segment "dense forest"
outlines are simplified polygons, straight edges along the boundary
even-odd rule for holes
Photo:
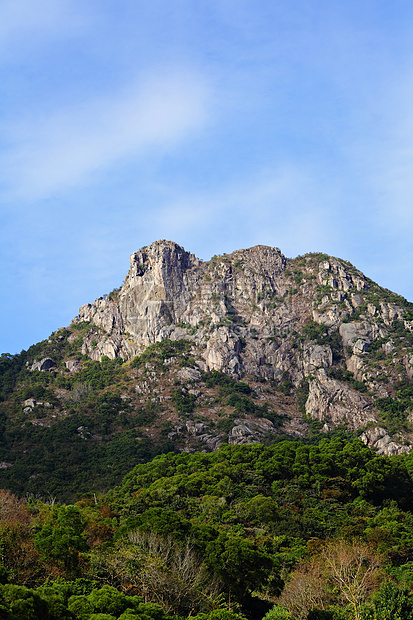
[[[23,500],[4,490],[0,500],[2,579],[0,592],[3,618],[157,619],[190,618],[216,620],[293,618],[356,619],[412,618],[413,552],[412,480],[413,456],[379,457],[357,440],[350,442],[337,439],[322,439],[317,446],[283,440],[276,445],[223,446],[214,453],[165,454],[135,468],[124,478],[123,483],[106,494],[86,496],[74,504],[63,504],[31,498]]]

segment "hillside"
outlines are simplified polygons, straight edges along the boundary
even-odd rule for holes
[[[105,495],[84,498],[75,505],[60,505],[51,501],[19,500],[8,492],[0,491],[0,537],[2,554],[0,568],[0,615],[7,620],[185,620],[300,620],[411,620],[413,613],[413,580],[412,455],[378,457],[358,440],[322,439],[317,446],[305,446],[300,442],[283,441],[271,447],[226,445],[211,453],[188,453],[160,455],[149,463],[137,465],[124,479],[122,484]]]
[[[288,259],[276,248],[258,246],[202,262],[173,242],[159,241],[131,255],[129,271],[122,286],[94,302],[83,305],[71,324],[17,356],[1,355],[1,412],[0,485],[15,492],[70,499],[79,494],[112,488],[135,464],[146,462],[159,453],[173,451],[213,451],[223,444],[276,443],[287,438],[313,444],[323,436],[357,437],[383,455],[410,453],[413,437],[409,421],[413,407],[413,304],[374,283],[348,262],[319,253]]]

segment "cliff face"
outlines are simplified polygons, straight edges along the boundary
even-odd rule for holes
[[[102,334],[93,350],[85,342],[85,350],[94,360],[103,355],[110,357],[120,356],[126,359],[135,355],[142,347],[167,338],[174,340],[189,336],[195,343],[205,347],[205,369],[223,369],[238,373],[244,372],[244,363],[239,356],[246,337],[264,328],[267,338],[271,332],[271,317],[259,301],[266,297],[270,299],[286,295],[286,285],[281,275],[285,269],[286,260],[279,250],[262,246],[236,252],[230,256],[220,257],[205,264],[173,242],[161,241],[133,254],[130,259],[130,269],[118,294],[116,303],[109,298],[101,299],[81,307],[77,321],[90,321],[102,329]],[[274,322],[279,324],[283,322],[281,315]],[[258,365],[253,361],[253,369]]]
[[[92,326],[84,341],[82,352],[99,361],[102,357],[131,359],[155,341],[189,339],[197,356],[197,367],[202,370],[219,370],[237,378],[248,377],[289,386],[301,394],[301,409],[306,415],[323,423],[325,431],[344,423],[350,429],[361,428],[380,419],[374,402],[394,396],[394,384],[413,377],[413,348],[404,346],[413,330],[409,304],[402,298],[379,287],[346,261],[316,253],[288,260],[277,248],[259,246],[213,258],[208,262],[203,262],[172,241],[159,241],[132,254],[129,271],[121,288],[108,296],[81,307],[75,322],[89,321]]]

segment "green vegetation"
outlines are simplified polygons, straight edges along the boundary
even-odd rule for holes
[[[94,362],[82,353],[84,343],[96,353],[105,335],[97,326],[86,322],[75,323],[18,355],[0,356],[0,488],[0,521],[0,619],[151,620],[390,620],[413,620],[413,455],[379,457],[343,427],[321,435],[324,422],[305,417],[312,374],[302,378],[307,366],[304,354],[313,344],[332,349],[333,366],[326,370],[329,377],[365,394],[379,410],[383,423],[391,433],[410,430],[409,421],[413,408],[413,387],[409,368],[413,334],[407,321],[413,321],[413,305],[370,282],[369,289],[354,296],[314,282],[317,263],[330,258],[318,253],[289,262],[278,298],[270,277],[245,302],[246,312],[217,282],[210,300],[224,302],[227,315],[215,324],[209,317],[195,325],[178,323],[193,340],[164,340],[151,345],[131,361],[105,358]],[[375,315],[377,337],[360,357],[365,384],[346,368],[339,330],[309,320],[301,329],[302,317],[284,321],[284,309],[305,304],[304,290],[352,312],[349,303],[359,303],[349,320]],[[241,342],[241,362],[253,372],[242,380],[218,371],[199,372],[197,347],[205,334],[213,342],[221,325]],[[276,428],[262,438],[263,444],[223,445],[216,452],[196,451],[223,441],[238,418],[270,419]],[[310,430],[300,442],[285,438],[285,420],[293,427],[299,410]],[[403,321],[379,317],[381,299],[403,307]],[[206,280],[230,271],[229,258],[214,256]],[[34,361],[50,356],[55,364],[48,372],[30,371]],[[266,314],[263,332],[247,318],[250,311]],[[250,355],[261,346],[264,353],[258,370],[250,362]],[[349,263],[340,263],[351,275],[360,275]],[[387,396],[379,398],[378,381],[385,385]],[[114,288],[108,299],[116,303],[120,290]],[[234,262],[234,270],[243,268],[242,260]],[[267,311],[285,303],[283,311]],[[313,369],[315,379],[325,372]]]
[[[7,491],[0,491],[0,615],[5,618],[85,619],[156,620],[214,620],[328,618],[335,620],[364,620],[396,618],[411,620],[412,609],[410,552],[413,545],[413,480],[413,458],[409,455],[388,458],[376,456],[361,442],[322,439],[316,447],[288,441],[272,446],[223,446],[212,454],[165,454],[132,469],[121,485],[105,495],[86,497],[74,505],[21,500]]]
[[[384,424],[392,434],[407,429],[407,422],[409,413],[413,410],[413,385],[405,378],[394,386],[394,398],[390,397],[379,398],[375,401],[375,405],[379,410]]]
[[[219,401],[234,408],[238,414],[249,414],[257,417],[261,417],[267,415],[267,405],[260,406],[255,403],[250,396],[254,396],[253,391],[247,383],[241,381],[237,381],[226,374],[214,370],[214,371],[202,374],[202,378],[208,388],[219,387]]]
[[[309,383],[308,378],[304,378],[301,382],[297,390],[296,394],[299,410],[304,416],[306,413],[305,405],[307,401],[309,393]]]
[[[158,369],[162,368],[165,361],[174,357],[180,356],[183,360],[188,359],[191,346],[191,342],[187,340],[181,340],[173,341],[166,339],[147,347],[143,353],[135,358],[131,364],[134,367],[138,368],[145,365],[147,363],[152,364]]]
[[[176,390],[173,394],[172,399],[174,405],[176,409],[179,414],[185,414],[190,413],[194,410],[196,399],[196,395],[180,390]]]
[[[328,329],[325,325],[321,325],[313,321],[312,321],[302,327],[302,332],[305,337],[315,342],[319,345],[326,346],[330,346],[333,354],[333,363],[336,363],[342,359],[343,353],[342,341],[338,330],[330,331]]]
[[[192,363],[188,353],[191,344],[186,341],[156,343],[130,364],[124,364],[121,358],[111,360],[104,356],[100,363],[83,357],[79,350],[84,336],[91,332],[89,323],[74,323],[69,330],[59,330],[48,340],[34,346],[18,355],[2,355],[0,359],[0,436],[2,440],[0,448],[0,460],[12,466],[0,470],[0,485],[17,493],[58,497],[61,501],[92,490],[100,491],[115,485],[134,463],[148,461],[157,454],[174,449],[163,437],[156,442],[142,432],[146,426],[152,424],[161,410],[160,402],[150,394],[131,407],[129,393],[129,370],[142,367],[145,371],[145,363],[161,367],[166,359],[179,355],[182,364]],[[28,366],[45,356],[50,356],[57,365],[49,372],[29,371]],[[68,372],[62,360],[69,351],[81,364],[81,369],[73,374]],[[23,411],[24,401],[31,398],[37,401],[35,406]]]
[[[349,383],[352,388],[361,392],[366,392],[367,388],[365,384],[361,381],[356,380],[353,373],[347,370],[340,366],[338,367],[333,367],[329,369],[329,376],[339,381],[343,381],[344,382]]]

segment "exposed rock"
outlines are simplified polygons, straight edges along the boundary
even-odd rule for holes
[[[371,427],[362,433],[359,437],[366,445],[373,449],[377,450],[378,454],[387,456],[404,453],[408,453],[412,450],[412,445],[403,445],[393,440],[384,428],[378,427]]]
[[[413,379],[413,354],[409,353],[404,357],[404,364],[408,378],[411,380]]]
[[[191,435],[195,435],[200,434],[205,432],[208,428],[206,424],[202,422],[199,422],[195,423],[189,420],[187,420],[185,425],[187,430]]]
[[[228,439],[228,444],[246,444],[253,443],[256,439],[255,433],[251,429],[247,424],[238,424],[232,428],[229,434]]]
[[[13,465],[12,463],[2,462],[0,462],[0,470],[7,470],[14,466]]]
[[[34,407],[39,407],[52,408],[53,406],[51,403],[47,402],[43,402],[37,401],[33,398],[29,398],[24,401],[23,404],[24,410],[23,408],[24,413],[31,413]]]
[[[198,397],[202,395],[202,392],[200,390],[192,388],[189,388],[188,391],[188,393],[193,395],[198,398]]]
[[[219,434],[214,434],[208,433],[210,434],[205,434],[197,436],[196,439],[199,441],[204,443],[208,449],[214,451],[218,449],[223,443],[223,441]]]
[[[394,342],[391,338],[390,340],[382,345],[382,348],[383,350],[387,355],[392,353],[395,348]]]
[[[182,368],[176,372],[176,378],[185,384],[200,382],[201,371],[219,370],[239,379],[245,376],[291,386],[292,394],[304,382],[309,381],[309,392],[305,408],[307,415],[323,422],[328,429],[344,423],[354,430],[378,419],[373,400],[393,395],[391,385],[402,379],[401,363],[406,370],[408,377],[413,378],[413,355],[407,351],[393,364],[400,367],[398,373],[392,368],[377,369],[372,362],[371,346],[378,339],[388,339],[380,348],[386,355],[400,355],[391,335],[393,320],[398,319],[411,331],[412,325],[403,318],[405,310],[387,297],[379,301],[378,287],[348,262],[330,257],[308,255],[299,259],[286,259],[277,247],[258,246],[211,259],[205,263],[173,242],[162,240],[132,254],[128,273],[116,296],[104,297],[81,307],[74,322],[87,321],[92,325],[83,339],[82,353],[97,361],[103,357],[130,359],[149,345],[164,340],[190,340],[198,369]],[[332,378],[327,372],[340,356],[340,341],[344,352],[343,362],[357,381],[363,381],[371,394],[357,392],[347,383]],[[244,421],[230,435],[230,442],[249,442],[261,431]],[[303,328],[312,321],[326,328],[311,338]],[[156,377],[157,369],[149,364],[144,369],[148,379]],[[145,396],[151,391],[142,381],[137,390]],[[165,371],[177,360],[173,358],[164,361]],[[199,397],[198,388],[190,387],[191,393]],[[297,433],[302,434],[304,427],[298,424]]]
[[[85,440],[90,440],[92,437],[92,435],[88,428],[89,427],[81,426],[77,428],[77,432],[80,437]]]
[[[368,349],[368,345],[373,341],[373,327],[370,323],[364,322],[351,322],[341,324],[339,328],[340,334],[342,338],[344,348],[350,347],[353,351],[353,354],[358,354],[362,353]]]
[[[384,322],[388,325],[392,324],[393,320],[398,319],[402,319],[403,315],[403,310],[392,303],[384,302],[380,302],[381,316]]]
[[[74,360],[69,360],[65,361],[65,363],[66,368],[72,373],[79,372],[82,368],[82,364],[80,361]]]
[[[30,423],[34,426],[42,427],[43,428],[50,428],[51,424],[51,422],[50,420],[38,419],[34,419],[36,420],[31,420]]]
[[[49,371],[55,367],[56,365],[54,361],[50,358],[46,357],[40,360],[35,360],[29,369],[31,371],[43,371],[41,372]]]
[[[333,357],[331,348],[328,346],[315,345],[311,344],[307,344],[304,348],[303,353],[303,371],[305,376],[314,373],[319,368],[323,368],[328,369],[332,364]]]
[[[275,429],[273,423],[269,420],[263,418],[258,421],[254,420],[245,420],[235,419],[235,424],[229,433],[228,440],[228,444],[248,444],[258,442],[264,434],[269,432],[274,433]]]
[[[178,339],[189,334],[178,325],[184,324],[195,327],[207,317],[216,328],[206,339],[207,330],[203,326],[193,338],[195,342],[205,341],[206,346],[204,354],[206,369],[229,369],[234,375],[242,371],[242,363],[239,356],[242,346],[238,335],[233,331],[230,317],[235,317],[241,312],[250,312],[252,300],[266,288],[284,295],[285,284],[278,290],[277,277],[285,268],[286,260],[278,249],[261,246],[237,252],[233,263],[222,261],[212,267],[211,276],[207,266],[194,256],[173,242],[159,241],[131,256],[129,272],[119,293],[119,304],[104,297],[81,307],[75,321],[89,321],[102,329],[104,333],[89,335],[84,341],[82,352],[94,359],[100,359],[104,354],[111,358],[119,355],[125,358],[134,357],[140,348],[165,338]],[[262,323],[261,317],[256,317],[256,324],[259,329]],[[234,268],[234,264],[242,264],[242,268]],[[219,325],[223,322],[229,325]]]
[[[33,398],[28,398],[30,399],[26,399],[23,403],[23,406],[27,408],[34,408],[36,405],[36,400]]]
[[[357,355],[353,355],[347,359],[346,364],[348,370],[353,373],[356,379],[361,381],[366,376],[364,375],[365,369],[364,360]]]
[[[179,370],[176,374],[177,374],[177,378],[183,382],[199,382],[201,379],[201,374],[199,370],[187,367]]]
[[[313,378],[310,382],[308,399],[305,406],[306,414],[317,420],[335,425],[346,423],[350,429],[355,429],[366,425],[368,422],[375,421],[375,417],[372,405],[369,398],[352,389],[345,384],[328,377],[324,369],[319,369]]]

